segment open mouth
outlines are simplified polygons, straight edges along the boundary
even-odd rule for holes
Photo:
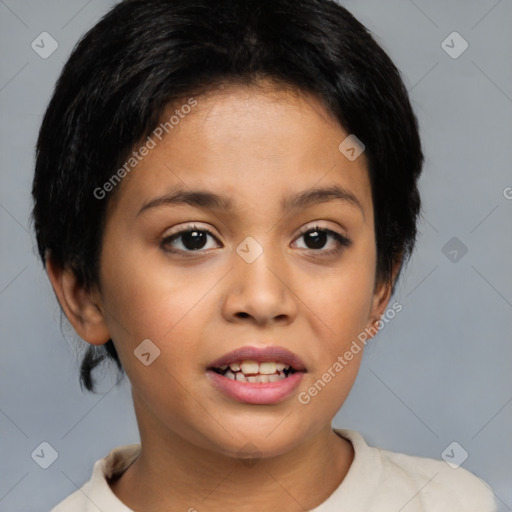
[[[209,369],[231,380],[235,380],[240,382],[255,383],[271,383],[280,381],[286,379],[298,370],[287,364],[279,362],[271,361],[258,362],[253,360],[242,360],[244,361],[234,362],[217,367],[213,367]]]
[[[229,398],[241,403],[259,405],[271,405],[280,403],[289,399],[300,385],[304,376],[308,371],[300,357],[287,349],[274,345],[262,347],[250,346],[244,346],[228,353],[209,363],[207,367],[207,379],[216,389]]]

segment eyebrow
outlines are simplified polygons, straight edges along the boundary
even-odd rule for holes
[[[232,212],[234,208],[234,202],[230,197],[223,194],[217,194],[207,190],[188,190],[178,187],[171,192],[165,195],[153,199],[145,203],[138,212],[137,216],[150,209],[159,207],[186,204],[199,208],[209,210],[221,210]],[[313,205],[338,200],[348,203],[360,209],[365,218],[365,213],[361,204],[355,195],[351,192],[338,185],[334,185],[324,188],[315,188],[306,190],[282,199],[281,206],[282,210],[288,212],[295,210],[304,209]]]

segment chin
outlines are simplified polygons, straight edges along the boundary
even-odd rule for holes
[[[291,451],[302,443],[310,435],[312,426],[308,426],[304,421],[297,425],[291,415],[287,419],[286,414],[270,418],[256,419],[250,419],[224,423],[222,425],[228,432],[221,428],[215,428],[215,432],[222,431],[221,438],[211,439],[212,430],[208,432],[212,449],[227,457],[237,458],[243,461],[244,458],[267,459],[283,455]]]

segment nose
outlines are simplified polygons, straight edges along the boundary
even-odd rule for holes
[[[286,257],[278,250],[270,250],[261,248],[262,252],[254,261],[246,258],[235,252],[233,256],[234,268],[230,275],[229,288],[223,306],[223,313],[229,322],[246,322],[251,321],[258,325],[280,323],[285,325],[291,323],[297,315],[297,298],[293,292],[292,274],[291,269],[287,268]]]

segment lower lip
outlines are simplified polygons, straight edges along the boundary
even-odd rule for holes
[[[299,385],[302,379],[304,372],[297,371],[286,378],[276,382],[270,383],[254,383],[242,382],[230,379],[211,370],[207,370],[207,374],[212,384],[227,396],[242,403],[255,404],[275,404],[280,402],[290,396]]]

